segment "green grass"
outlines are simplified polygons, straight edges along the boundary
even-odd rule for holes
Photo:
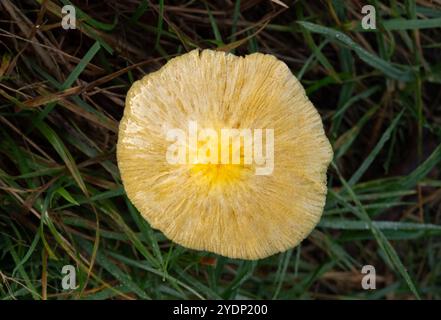
[[[99,2],[57,0],[16,2],[4,0],[0,3],[0,38],[2,46],[0,63],[0,299],[371,299],[441,299],[441,62],[441,6],[418,1],[372,1],[377,9],[377,31],[361,29],[361,8],[349,0],[286,2],[291,8],[286,9],[269,1],[233,1],[222,6],[208,1],[172,1]],[[286,63],[302,82],[310,98],[321,114],[335,153],[334,161],[328,173],[328,195],[324,215],[318,226],[300,246],[260,261],[241,261],[186,249],[169,241],[162,233],[151,228],[127,198],[121,183],[115,157],[118,123],[123,114],[125,94],[133,81],[159,68],[169,59],[197,47],[227,50],[242,55],[257,51],[274,54]],[[78,7],[78,29],[66,31],[60,27],[61,7],[69,2]],[[362,290],[360,269],[367,264],[374,265],[378,276],[377,290]],[[76,266],[78,288],[70,291],[61,289],[62,267],[68,264]]]

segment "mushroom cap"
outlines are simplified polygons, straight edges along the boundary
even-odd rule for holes
[[[213,252],[230,258],[251,259],[263,258],[296,246],[313,230],[322,215],[327,193],[326,170],[334,154],[324,131],[320,116],[308,98],[302,86],[284,63],[271,55],[256,53],[242,57],[211,50],[194,50],[171,60],[159,70],[149,74],[133,84],[127,95],[124,115],[120,123],[117,150],[117,159],[123,183],[128,197],[153,228],[161,230],[168,238],[185,247]],[[274,128],[274,169],[270,175],[255,175],[257,164],[170,164],[166,159],[166,152],[171,143],[166,138],[167,130],[177,127],[188,133],[188,121],[196,121],[199,128],[263,128]]]

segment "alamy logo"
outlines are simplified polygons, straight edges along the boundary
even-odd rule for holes
[[[167,141],[173,142],[168,148],[166,154],[166,159],[169,164],[219,164],[248,165],[255,164],[255,175],[269,175],[273,172],[274,166],[274,129],[245,129],[223,128],[219,130],[212,128],[208,128],[198,129],[198,125],[196,121],[189,121],[188,128],[188,134],[182,129],[174,128],[167,131],[166,137]],[[265,140],[265,151],[263,148],[263,140]]]
[[[63,29],[67,30],[72,29],[76,29],[76,10],[74,6],[70,5],[66,5],[64,6],[63,6],[61,11],[63,16],[62,19],[61,24]]]
[[[77,289],[76,282],[76,271],[74,266],[72,265],[64,265],[62,269],[61,273],[65,275],[62,279],[62,286],[63,290],[72,290]]]
[[[376,270],[374,266],[370,265],[364,265],[362,268],[361,273],[366,275],[362,277],[361,285],[364,290],[371,290],[376,289]]]
[[[376,10],[374,6],[370,5],[364,5],[362,8],[362,14],[364,14],[361,24],[363,29],[368,30],[370,29],[375,30],[376,28]]]

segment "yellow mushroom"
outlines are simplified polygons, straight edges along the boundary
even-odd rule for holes
[[[321,218],[326,197],[326,172],[333,155],[330,144],[325,134],[320,116],[306,95],[304,89],[285,64],[272,55],[257,53],[242,57],[210,50],[194,50],[171,60],[159,70],[134,83],[127,95],[124,115],[120,123],[117,150],[118,165],[127,195],[151,226],[162,231],[168,238],[185,247],[213,252],[227,257],[245,259],[260,259],[296,246],[311,232]]]

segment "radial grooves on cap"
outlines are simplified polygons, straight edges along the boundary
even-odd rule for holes
[[[185,247],[214,252],[231,258],[252,259],[263,258],[296,246],[306,237],[320,220],[326,197],[326,171],[333,155],[330,144],[324,133],[322,121],[317,111],[306,96],[304,89],[285,64],[272,56],[258,53],[242,57],[209,50],[195,50],[171,60],[159,70],[134,83],[127,95],[125,113],[120,125],[117,153],[117,158],[124,186],[128,196],[143,216],[155,228],[159,229],[169,238]],[[254,165],[242,168],[229,180],[219,183],[200,171],[192,170],[192,165],[170,165],[165,160],[166,150],[170,143],[165,138],[166,131],[171,128],[181,128],[186,131],[189,120],[197,121],[199,128],[273,128],[275,133],[274,172],[267,176],[255,175]]]

